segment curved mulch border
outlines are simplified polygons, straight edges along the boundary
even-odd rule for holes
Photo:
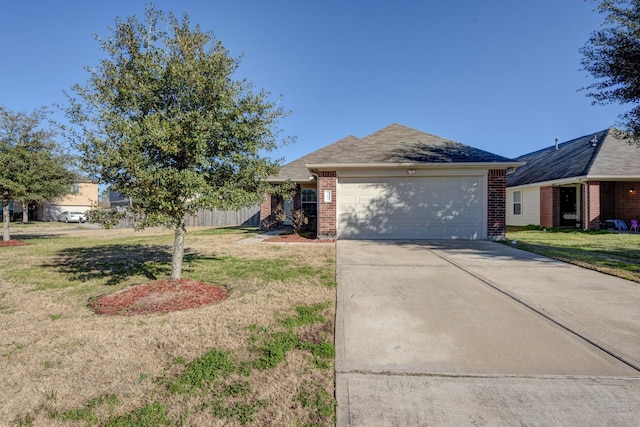
[[[169,280],[160,280],[146,284],[136,285],[111,294],[105,294],[91,299],[88,305],[96,314],[111,315],[130,316],[173,312],[201,306],[226,299],[229,294],[228,290],[220,287],[189,279],[181,279],[177,281]]]
[[[31,244],[20,240],[10,239],[12,240],[4,241],[0,241],[0,247],[8,247],[19,246],[27,245]]]

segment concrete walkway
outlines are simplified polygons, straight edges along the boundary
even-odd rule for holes
[[[338,306],[336,327],[338,426],[477,425],[637,425],[640,418],[640,285],[551,260],[491,242],[438,242],[337,241]]]

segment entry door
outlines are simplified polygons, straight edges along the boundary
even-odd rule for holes
[[[560,226],[568,226],[575,227],[577,220],[578,220],[577,209],[576,187],[562,187],[560,190]]]

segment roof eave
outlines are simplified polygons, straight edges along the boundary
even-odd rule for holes
[[[524,166],[527,162],[510,161],[512,162],[460,162],[438,163],[414,163],[410,162],[398,163],[331,163],[309,164],[304,165],[310,170],[331,170],[354,169],[362,169],[383,168],[392,169],[401,168],[430,169],[436,168],[445,169],[457,168],[458,169],[472,169],[483,168],[494,169],[498,168],[502,169],[513,168]]]
[[[284,178],[268,178],[265,180],[266,182],[279,184],[284,183],[288,181],[291,181],[297,183],[306,183],[315,181],[315,177],[314,176],[310,176],[306,178],[299,178],[301,177],[296,178],[292,177]]]

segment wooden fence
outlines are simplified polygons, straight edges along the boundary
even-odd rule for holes
[[[197,211],[194,215],[188,215],[186,218],[186,224],[188,227],[199,226],[260,226],[260,206],[254,206],[232,211],[214,210],[206,210],[202,209]],[[116,228],[134,228],[135,219],[133,215],[128,215],[120,220]]]

